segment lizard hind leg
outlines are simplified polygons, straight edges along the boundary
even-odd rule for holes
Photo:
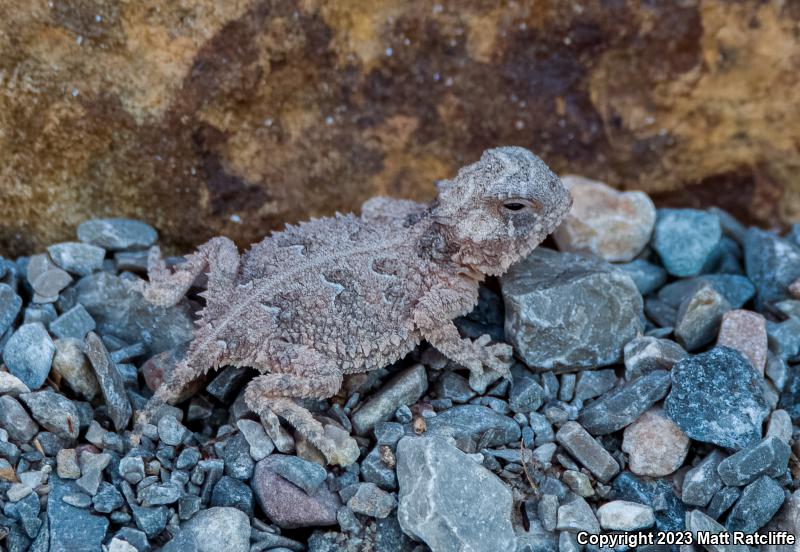
[[[245,392],[245,401],[250,408],[260,416],[267,417],[271,413],[282,417],[301,435],[320,450],[330,464],[346,466],[356,461],[360,453],[357,443],[349,436],[342,438],[342,431],[332,426],[325,426],[313,417],[309,411],[295,402],[292,398],[327,398],[336,393],[341,386],[342,376],[337,369],[327,369],[317,366],[312,373],[276,373],[259,376],[250,383]]]

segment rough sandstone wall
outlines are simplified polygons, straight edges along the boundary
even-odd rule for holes
[[[664,2],[651,0],[496,2],[485,0],[434,3],[403,0],[177,0],[169,3],[156,0],[0,0],[0,254],[31,252],[49,242],[73,238],[75,225],[91,216],[131,216],[155,224],[167,242],[182,250],[215,234],[228,234],[244,246],[286,222],[353,208],[375,193],[429,199],[435,179],[446,177],[491,145],[518,144],[535,150],[558,171],[582,174],[623,188],[647,190],[660,204],[722,205],[753,222],[772,225],[800,219],[800,6],[797,2],[712,0]]]

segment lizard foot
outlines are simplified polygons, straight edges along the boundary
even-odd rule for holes
[[[489,386],[500,378],[511,380],[510,368],[513,363],[512,358],[512,347],[504,343],[497,343],[489,345],[491,338],[486,333],[473,342],[476,357],[473,362],[466,366],[469,370],[469,384],[472,389],[483,394]]]

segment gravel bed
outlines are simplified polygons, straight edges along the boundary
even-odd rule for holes
[[[0,549],[15,551],[340,551],[577,551],[579,532],[715,530],[746,531],[788,530],[800,535],[799,455],[800,449],[800,226],[784,236],[742,225],[722,210],[656,209],[644,193],[619,191],[581,177],[565,177],[576,202],[572,212],[550,241],[499,279],[485,282],[476,311],[456,322],[462,334],[475,338],[486,333],[513,345],[516,359],[512,381],[473,378],[426,345],[391,367],[347,379],[340,395],[324,401],[305,401],[311,411],[355,436],[362,452],[357,462],[345,468],[327,466],[321,454],[278,419],[259,418],[244,405],[243,388],[256,372],[228,366],[191,386],[177,406],[165,406],[137,444],[130,440],[133,416],[180,358],[192,336],[193,317],[203,302],[195,292],[173,308],[154,307],[125,285],[125,280],[145,277],[146,249],[157,242],[157,231],[142,222],[118,219],[86,221],[77,230],[77,241],[52,245],[40,254],[0,262]]]

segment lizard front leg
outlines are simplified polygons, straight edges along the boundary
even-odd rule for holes
[[[237,247],[229,238],[217,237],[200,246],[196,253],[187,256],[186,261],[170,270],[161,257],[159,248],[155,246],[150,249],[148,257],[148,272],[149,282],[139,281],[128,285],[141,293],[147,301],[156,305],[166,307],[174,305],[185,295],[199,274],[205,271],[209,272],[208,286],[212,291],[231,286],[238,271],[240,259]]]
[[[484,367],[493,370],[506,378],[510,378],[509,369],[511,365],[512,348],[505,343],[489,344],[491,338],[486,334],[475,340],[461,337],[452,319],[469,311],[477,301],[477,286],[473,290],[464,285],[455,288],[437,287],[426,294],[414,310],[414,322],[424,338],[443,354],[453,361],[470,370],[471,379],[478,380],[483,375]]]

